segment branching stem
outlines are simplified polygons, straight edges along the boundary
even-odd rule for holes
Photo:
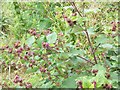
[[[97,64],[97,60],[95,54],[95,52],[97,48],[95,49],[94,49],[90,40],[90,39],[86,26],[86,21],[84,21],[84,25],[85,29],[84,30],[89,44],[90,46],[92,56],[93,55],[95,63]],[[81,15],[80,11],[79,11],[74,2],[70,3],[73,5],[71,6],[74,6],[76,10],[81,17],[85,17],[84,11],[85,3],[83,3],[83,15]],[[85,61],[85,58],[84,59]]]
[[[94,64],[95,63],[91,62],[91,60],[87,60],[87,59],[81,56],[77,56],[84,60],[92,64],[93,66]]]

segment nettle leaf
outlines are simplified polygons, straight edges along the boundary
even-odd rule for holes
[[[100,43],[103,44],[107,42],[108,40],[108,39],[105,35],[101,34],[103,35],[99,35],[95,40],[97,45]]]
[[[107,49],[112,49],[113,47],[113,45],[111,44],[104,44],[100,46]]]
[[[31,78],[27,80],[27,82],[31,82],[33,86],[40,86],[42,82],[41,82],[43,78],[42,77],[39,73],[39,75],[35,74],[31,77]]]
[[[67,10],[68,9],[74,9],[74,7],[72,6],[64,6],[66,7],[62,7]]]
[[[86,64],[86,61],[78,57],[71,57],[71,61],[74,65],[78,65],[76,64],[81,63],[83,65],[85,62]]]
[[[118,57],[116,56],[111,56],[110,59],[117,61],[118,59]]]
[[[96,86],[99,88],[99,86],[100,88],[102,84],[109,83],[109,82],[103,73],[103,71],[99,71],[96,76],[95,79],[95,80],[97,84]]]
[[[37,45],[41,48],[42,47],[42,43],[44,40],[44,36],[41,36],[37,41]]]
[[[27,39],[26,43],[28,46],[32,46],[32,45],[35,41],[35,37],[33,36],[31,36],[31,37]]]
[[[57,6],[56,6],[54,10],[56,11],[54,12],[62,12],[62,8],[61,8]]]
[[[57,34],[54,32],[50,34],[46,37],[49,44],[51,44],[55,43],[55,42],[57,38]]]
[[[36,59],[34,60],[39,60],[40,58],[38,55],[34,57]]]
[[[97,69],[98,71],[97,75],[91,79],[93,80],[91,81],[96,81],[97,83],[97,87],[101,87],[102,84],[109,83],[109,82],[105,76],[106,70],[106,69],[103,65],[97,64],[93,66],[92,69]]]
[[[118,76],[119,76],[117,72],[110,72],[111,78],[112,78],[114,82],[118,82]]]
[[[97,69],[99,73],[100,71],[103,75],[106,71],[106,69],[103,65],[97,64],[93,66],[92,69]]]
[[[26,72],[27,73],[31,73],[35,72],[40,68],[36,67],[32,67],[34,68],[28,68]]]
[[[78,55],[82,55],[86,52],[85,51],[81,49],[79,50],[78,50],[71,48],[70,52],[67,54],[70,56]]]
[[[39,24],[39,28],[42,29],[48,29],[51,25],[51,20],[47,18],[44,18],[40,20]]]
[[[77,88],[77,85],[75,80],[77,77],[77,75],[72,75],[74,76],[69,77],[63,81],[62,85],[60,86],[63,88]]]
[[[88,88],[93,85],[92,84],[90,81],[91,80],[86,77],[83,77],[82,82],[83,80],[83,85],[82,83],[83,87],[84,88]]]
[[[96,8],[92,9],[85,9],[85,13],[96,13],[100,11],[100,9]]]
[[[79,34],[82,32],[79,32],[85,30],[83,28],[76,25],[76,26],[73,27],[72,33]]]
[[[52,82],[48,82],[44,84],[39,88],[52,88],[53,86]]]
[[[94,35],[95,34],[94,30],[96,30],[92,27],[91,27],[87,30],[89,35]]]
[[[86,74],[84,75],[81,74],[80,77],[77,78],[76,81],[80,81],[78,80],[82,81],[83,85],[82,83],[83,88],[90,88],[94,87],[92,83],[91,77],[92,79],[92,77],[88,75],[86,77]]]

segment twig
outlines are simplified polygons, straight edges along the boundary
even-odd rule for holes
[[[94,50],[95,53],[98,47],[99,47],[101,43],[99,43]]]
[[[83,17],[79,10],[77,8],[74,2],[71,2],[72,6],[74,6],[74,7],[80,16]]]
[[[77,56],[88,62],[94,65],[93,61],[92,63],[91,60],[87,60],[87,59],[81,56]]]
[[[88,42],[90,46],[92,55],[93,55],[96,65],[97,63],[97,62],[94,50],[91,43],[89,35],[87,30],[85,30],[87,39],[88,39]]]
[[[88,32],[86,28],[86,22],[84,20],[84,24],[85,28],[84,31],[86,32],[86,36],[88,40],[88,42],[90,46],[92,55],[93,55],[95,63],[97,64],[96,56],[95,55],[95,51],[92,46]],[[81,17],[85,17],[84,10],[85,3],[83,3],[83,14],[82,16],[79,10],[78,10],[74,2],[71,2],[71,3],[75,8],[78,13]],[[96,47],[96,49],[97,49],[97,48]],[[83,57],[82,56],[82,58],[83,58]],[[85,58],[84,59],[85,61]]]
[[[10,81],[10,76],[11,70],[11,66],[9,64],[9,72],[8,77],[9,75],[9,79]]]

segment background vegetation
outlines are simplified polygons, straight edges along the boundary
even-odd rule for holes
[[[2,9],[0,21],[0,66],[0,77],[1,75],[0,85],[4,88],[118,88],[118,76],[120,69],[118,60],[119,54],[118,45],[118,39],[119,33],[118,33],[120,21],[118,20],[118,16],[119,6],[118,2],[76,2],[55,2],[57,3],[49,2],[1,2]]]

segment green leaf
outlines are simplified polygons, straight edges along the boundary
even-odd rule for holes
[[[83,77],[83,81],[82,79],[83,83],[82,85],[83,87],[84,88],[89,88],[92,84],[88,78],[87,77]]]
[[[108,81],[104,74],[103,75],[103,70],[102,72],[100,71],[99,71],[96,76],[95,79],[95,80],[97,84],[98,89],[100,87],[101,87],[102,84],[108,83]]]
[[[96,30],[92,27],[91,27],[87,30],[89,35],[94,35],[95,34],[94,30]]]
[[[31,36],[31,37],[27,39],[26,43],[28,46],[32,46],[32,45],[35,41],[35,37],[33,36]]]
[[[39,60],[40,58],[38,55],[34,57],[36,59],[34,60]]]
[[[72,33],[79,34],[82,32],[79,32],[84,30],[84,29],[76,25],[76,26],[73,27]]]
[[[108,40],[108,39],[105,35],[101,34],[103,35],[99,35],[95,40],[97,45],[100,43],[103,44],[107,42]]]
[[[93,66],[92,69],[97,69],[99,73],[99,70],[103,75],[106,71],[106,69],[103,65],[97,64]]]
[[[105,76],[106,70],[106,69],[103,65],[97,64],[93,66],[92,69],[97,69],[98,71],[97,75],[91,79],[93,80],[91,81],[96,81],[97,85],[98,88],[102,86],[101,85],[109,82]]]
[[[110,73],[112,80],[118,82],[118,78],[119,76],[117,72],[110,72]]]
[[[40,75],[34,74],[31,78],[27,80],[27,82],[31,82],[34,87],[39,85],[39,86],[43,83],[41,82],[42,80],[42,76],[39,74]]]
[[[55,43],[55,42],[57,38],[57,34],[54,32],[50,34],[46,37],[49,44],[51,44]]]
[[[42,29],[48,29],[51,25],[51,20],[47,18],[44,18],[40,20],[39,24],[39,28]]]
[[[27,73],[31,73],[35,72],[40,68],[36,67],[32,67],[34,68],[28,68],[26,72]]]
[[[56,6],[54,10],[56,11],[54,12],[62,12],[62,8],[57,6]]]
[[[117,61],[118,60],[117,56],[111,56],[110,59]]]
[[[53,87],[52,82],[48,82],[44,84],[39,88],[52,88]]]
[[[70,52],[67,54],[70,56],[78,55],[82,55],[86,52],[85,51],[81,49],[79,50],[73,49],[75,48],[71,48]]]
[[[85,9],[85,13],[96,13],[100,11],[100,9],[96,8],[90,9],[92,8],[88,9]]]
[[[86,64],[86,61],[80,58],[75,56],[76,57],[71,57],[71,61],[74,65],[78,65],[76,64],[81,63],[83,65],[85,62]]]
[[[37,40],[37,44],[41,49],[42,45],[43,40],[44,42],[44,37],[45,36],[41,37]]]
[[[72,6],[64,6],[66,7],[62,7],[67,10],[68,9],[74,9],[74,7]]]
[[[61,87],[64,88],[77,88],[77,84],[76,84],[75,80],[77,76],[78,75],[73,75],[72,77],[68,77],[68,78],[64,80]]]
[[[113,45],[111,44],[104,44],[100,46],[107,49],[109,49],[113,48]]]
[[[83,84],[82,83],[83,88],[92,88],[93,86],[92,82],[93,80],[91,82],[91,79],[92,77],[88,75],[86,77],[86,74],[84,75],[81,74],[80,77],[79,77],[75,80],[77,81],[81,80]]]

